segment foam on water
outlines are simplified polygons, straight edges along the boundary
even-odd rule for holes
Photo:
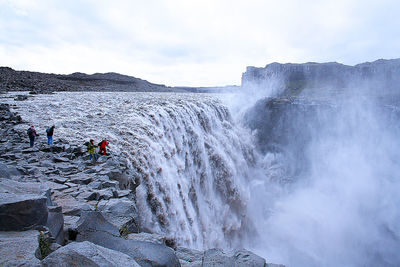
[[[55,137],[83,143],[91,137],[97,141],[104,137],[110,140],[113,153],[123,153],[129,161],[135,177],[140,179],[141,184],[136,190],[136,199],[142,223],[152,231],[176,238],[179,244],[183,244],[198,248],[223,247],[233,246],[248,225],[246,213],[249,196],[249,184],[251,170],[255,163],[255,152],[249,132],[234,123],[227,108],[219,102],[215,96],[200,94],[136,93],[58,93],[54,95],[39,95],[26,101],[18,103],[20,113],[25,121],[35,122],[36,128],[43,132],[45,128],[52,124],[56,125]]]

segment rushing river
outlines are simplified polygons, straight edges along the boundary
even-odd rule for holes
[[[242,95],[239,102],[222,95],[158,93],[92,93],[78,92],[36,96],[25,101],[13,102],[24,120],[31,122],[41,131],[51,125],[56,124],[55,138],[62,138],[70,142],[82,143],[92,138],[97,141],[106,137],[111,143],[111,153],[123,153],[135,175],[142,183],[136,190],[136,200],[142,222],[152,231],[175,238],[179,244],[202,249],[217,247],[227,248],[244,247],[255,250],[269,261],[283,263],[289,266],[400,266],[400,196],[400,153],[398,109],[396,105],[389,108],[393,113],[382,115],[367,104],[351,103],[322,109],[312,103],[297,104],[299,108],[290,110],[280,120],[275,107],[258,103],[261,108],[251,109],[255,101]],[[248,121],[256,117],[258,123],[250,130]],[[259,127],[265,122],[269,127]]]

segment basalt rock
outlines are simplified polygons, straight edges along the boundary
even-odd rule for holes
[[[35,256],[35,252],[39,247],[38,240],[39,232],[36,230],[27,230],[29,231],[15,232],[0,232],[0,266],[40,266],[40,262]]]
[[[74,242],[67,245],[59,249],[52,253],[42,261],[42,266],[45,267],[60,266],[58,267],[79,266],[97,267],[116,266],[114,267],[123,266],[128,266],[137,267],[139,266],[135,260],[126,254],[99,246],[87,241],[83,242]]]
[[[133,201],[126,199],[111,199],[109,200],[103,200],[99,202],[98,207],[98,211],[101,211],[102,215],[110,222],[114,225],[121,231],[125,234],[134,233],[139,233],[138,220],[138,215],[137,208]]]
[[[173,250],[163,245],[140,241],[126,240],[120,236],[118,228],[106,221],[104,217],[98,212],[90,212],[86,213],[83,213],[77,227],[77,241],[89,241],[95,244],[114,250],[119,251],[128,255],[135,259],[139,265],[144,267],[157,266],[173,267],[180,266],[179,260],[175,255]]]
[[[248,267],[263,267],[268,266],[264,259],[249,251],[245,250],[240,250],[233,252],[225,252],[220,249],[212,249],[202,252],[197,250],[193,250],[181,247],[178,247],[177,251],[177,255],[181,262],[182,266],[191,267],[213,266],[216,267],[229,267],[233,266]]]
[[[48,214],[48,209],[47,205],[51,205],[50,195],[50,191],[47,187],[40,183],[24,183],[6,179],[0,179],[0,231],[13,231],[33,229],[33,228],[46,225]]]

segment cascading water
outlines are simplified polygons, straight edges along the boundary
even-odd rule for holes
[[[399,178],[400,166],[397,161],[400,157],[398,136],[400,132],[398,103],[384,106],[355,99],[351,101],[327,103],[320,101],[290,101],[283,99],[270,101],[240,96],[241,102],[227,101],[239,117],[232,119],[229,110],[213,95],[194,94],[106,93],[60,93],[53,95],[43,95],[18,103],[18,111],[26,121],[37,122],[37,128],[42,129],[56,123],[56,135],[71,142],[83,142],[91,138],[98,140],[106,136],[112,145],[112,152],[124,154],[132,171],[132,179],[138,178],[142,183],[136,190],[136,199],[142,223],[151,230],[176,239],[178,243],[197,248],[224,247],[246,247],[257,252],[269,261],[284,263],[290,266],[398,266],[400,259],[397,252],[400,248]]]
[[[228,110],[215,96],[201,94],[129,93],[60,93],[53,95],[41,95],[29,100],[19,103],[19,111],[25,120],[35,122],[38,129],[43,129],[54,123],[57,127],[56,136],[74,142],[79,140],[82,144],[90,138],[97,140],[106,137],[112,145],[112,153],[123,153],[129,161],[132,172],[132,179],[139,180],[141,185],[136,188],[136,201],[140,214],[141,224],[153,232],[164,234],[175,239],[178,243],[197,248],[226,247],[234,246],[249,224],[246,214],[250,191],[248,186],[251,171],[255,164],[255,150],[250,133],[234,123]]]

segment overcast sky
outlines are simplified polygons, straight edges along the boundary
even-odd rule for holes
[[[272,62],[293,63],[334,61],[352,65],[381,58],[398,58],[400,50],[400,1],[396,0],[228,0],[117,0],[110,1],[94,0],[79,1],[69,0],[0,0],[0,66],[8,66],[15,69],[68,74],[75,72],[93,73],[98,72],[116,72],[168,85],[202,86],[240,84],[240,79],[247,66],[264,66]]]

